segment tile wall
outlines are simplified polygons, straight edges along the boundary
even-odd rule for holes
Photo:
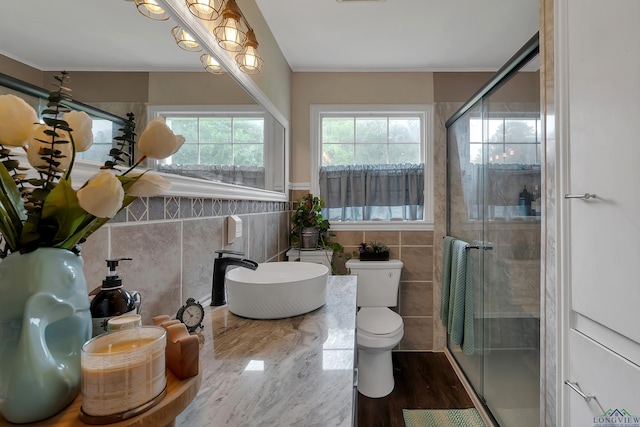
[[[332,239],[340,243],[344,248],[345,253],[352,253],[362,241],[369,243],[373,241],[384,244],[391,249],[390,258],[401,260],[404,263],[400,281],[399,303],[395,310],[402,316],[404,323],[404,335],[397,349],[403,351],[429,351],[433,349],[433,324],[434,320],[433,281],[433,231],[335,231]]]
[[[109,258],[130,257],[132,261],[122,261],[117,269],[126,290],[141,292],[143,322],[148,323],[155,315],[166,314],[173,316],[188,297],[204,302],[210,298],[215,250],[225,249],[244,252],[247,258],[260,262],[285,260],[285,254],[288,249],[289,203],[178,197],[139,198],[81,245],[88,291],[100,286],[107,271],[105,260]],[[243,236],[232,243],[227,243],[227,217],[233,213],[242,219]]]

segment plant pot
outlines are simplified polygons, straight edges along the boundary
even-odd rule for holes
[[[319,229],[314,227],[303,227],[301,230],[300,248],[307,249],[314,249],[318,246],[319,233]]]
[[[360,261],[388,261],[389,259],[389,252],[360,252],[359,257]]]

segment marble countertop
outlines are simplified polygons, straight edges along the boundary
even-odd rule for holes
[[[187,409],[176,420],[176,426],[231,426],[235,427],[276,426],[351,426],[354,401],[353,376],[355,340],[356,282],[354,276],[329,276],[326,305],[305,315],[280,320],[254,320],[242,318],[230,313],[226,307],[205,307],[204,327],[200,334],[201,345],[200,354],[202,381],[198,394]]]

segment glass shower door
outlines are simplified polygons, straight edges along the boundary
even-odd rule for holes
[[[448,348],[480,399],[501,427],[538,427],[540,418],[540,345],[540,261],[541,211],[539,203],[541,187],[541,135],[539,94],[539,74],[535,71],[517,72],[481,98],[447,127],[447,234],[478,247],[467,250],[472,262],[474,351],[466,353],[448,337]]]
[[[484,318],[485,339],[482,395],[488,408],[502,427],[539,427],[540,321],[540,262],[541,212],[537,202],[540,198],[541,178],[541,150],[539,88],[539,75],[535,72],[519,72],[483,100],[483,123],[486,158],[484,165],[485,221],[485,237],[493,245],[493,251],[487,252],[485,261]],[[521,96],[522,88],[531,88],[532,96]]]

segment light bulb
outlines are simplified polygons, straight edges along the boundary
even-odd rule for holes
[[[249,45],[246,49],[245,55],[244,56],[243,65],[248,68],[256,68],[258,62],[256,57],[256,53],[254,48],[250,46]]]
[[[255,74],[260,72],[264,62],[257,52],[258,44],[254,32],[250,29],[247,33],[247,40],[244,46],[243,52],[235,56],[236,61],[241,70],[242,71],[249,74]]]
[[[152,0],[148,0],[144,3],[143,7],[145,7],[150,13],[155,14],[160,14],[164,13],[164,10],[158,5],[156,1]]]
[[[197,41],[185,31],[183,29],[182,34],[182,41],[186,46],[191,47],[197,47],[198,45]]]
[[[205,65],[210,67],[215,66],[219,66],[219,65],[211,56],[207,56],[205,60]]]
[[[205,14],[210,13],[212,8],[209,4],[209,0],[196,0],[196,3],[192,6],[200,13]]]
[[[205,53],[205,54],[201,55],[201,60],[202,64],[207,72],[214,74],[223,74],[224,72],[221,66],[214,57],[210,55]]]
[[[238,30],[236,25],[236,21],[231,19],[229,19],[227,24],[224,29],[224,39],[232,43],[239,43],[240,39]]]
[[[178,26],[175,26],[171,31],[174,38],[179,47],[185,50],[193,52],[197,52],[202,50],[198,42],[187,32]]]

